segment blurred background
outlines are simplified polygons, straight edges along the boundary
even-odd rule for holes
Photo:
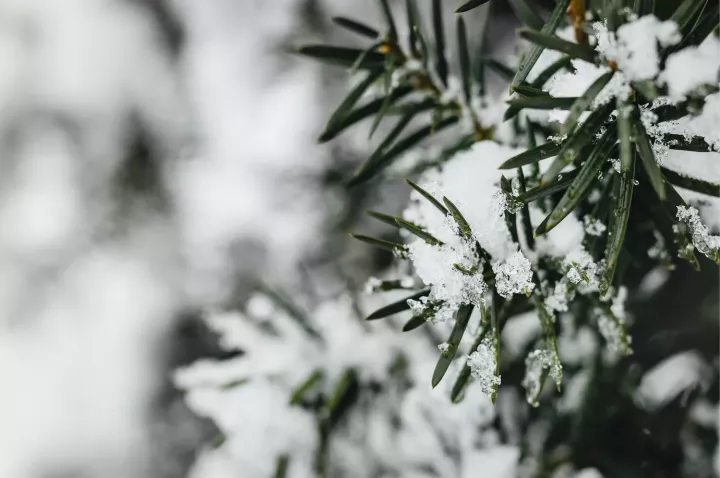
[[[341,182],[371,150],[365,128],[320,146],[316,140],[327,118],[350,86],[346,73],[293,55],[292,46],[309,41],[353,44],[354,38],[330,25],[329,17],[340,14],[378,24],[376,5],[348,0],[0,0],[0,226],[0,478],[165,478],[189,476],[199,454],[219,435],[216,424],[191,412],[172,380],[174,371],[199,359],[231,357],[200,319],[202,311],[242,304],[258,282],[273,284],[311,304],[342,289],[359,289],[367,278],[388,266],[389,257],[351,243],[344,232],[359,227],[380,229],[361,218],[362,209],[380,204],[387,213],[399,213],[407,201],[408,190],[392,180],[372,187],[346,190]],[[646,349],[639,343],[638,355],[649,367],[675,351],[695,349],[717,370],[718,271],[711,268],[699,275],[681,268],[663,298],[641,312],[653,320]],[[516,56],[512,36],[517,19],[501,4],[490,37],[493,48],[507,58]],[[716,378],[707,387],[717,396]]]

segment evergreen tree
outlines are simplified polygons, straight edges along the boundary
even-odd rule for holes
[[[676,2],[557,0],[547,12],[527,0],[507,1],[525,27],[517,31],[524,51],[516,65],[492,51],[489,39],[496,0],[472,0],[456,9],[456,39],[445,33],[448,8],[441,0],[432,0],[429,20],[411,0],[400,11],[379,0],[385,23],[381,28],[343,17],[332,21],[368,41],[365,48],[309,44],[298,53],[347,68],[355,78],[353,88],[330,117],[319,141],[328,142],[365,120],[377,148],[344,183],[353,192],[404,174],[412,197],[400,216],[367,210],[387,231],[382,237],[355,232],[352,237],[387,252],[379,278],[370,278],[363,294],[350,284],[338,286],[336,275],[316,277],[320,296],[295,300],[262,285],[242,309],[208,315],[208,323],[222,335],[224,347],[244,354],[222,363],[197,365],[180,371],[176,379],[195,410],[216,420],[223,434],[221,448],[199,465],[198,477],[220,468],[258,476],[477,477],[716,477],[718,376],[717,271],[720,243],[712,207],[720,188],[710,177],[720,150],[718,72],[718,4],[694,0]],[[484,8],[484,21],[466,22],[464,14]],[[309,304],[309,314],[294,302]]]

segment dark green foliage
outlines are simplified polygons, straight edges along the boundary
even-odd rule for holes
[[[386,32],[378,34],[373,28],[344,21],[338,24],[372,40],[383,39],[365,50],[310,50],[319,59],[363,70],[364,78],[335,111],[323,137],[324,141],[364,118],[374,116],[373,132],[384,118],[394,117],[394,123],[347,184],[364,187],[379,178],[403,153],[427,141],[442,140],[442,153],[406,173],[412,178],[430,168],[442,168],[445,161],[479,141],[493,139],[496,125],[486,128],[474,101],[490,90],[485,83],[485,67],[494,73],[488,80],[509,80],[512,95],[503,116],[515,133],[511,146],[526,145],[526,150],[501,164],[507,177],[498,172],[498,182],[509,207],[501,212],[511,239],[527,257],[537,257],[532,264],[534,290],[527,295],[515,294],[510,301],[498,296],[500,272],[496,278],[496,259],[481,247],[462,211],[448,197],[437,198],[411,180],[406,181],[418,194],[455,223],[463,245],[476,245],[474,264],[451,264],[462,280],[481,276],[489,292],[458,307],[450,334],[432,375],[431,386],[438,386],[454,360],[477,349],[483,339],[491,338],[497,347],[497,374],[503,373],[503,387],[517,387],[524,371],[522,360],[499,361],[504,321],[521,310],[534,310],[540,322],[543,336],[527,346],[526,353],[540,348],[551,356],[553,372],[546,366],[539,375],[540,392],[527,400],[541,409],[528,420],[545,417],[552,431],[539,457],[540,476],[551,476],[559,461],[600,468],[605,476],[656,476],[664,478],[679,476],[677,462],[667,475],[657,463],[643,464],[612,448],[608,423],[622,426],[652,451],[633,449],[638,456],[662,454],[654,439],[638,435],[641,424],[622,422],[617,416],[638,410],[630,397],[638,382],[630,372],[636,356],[628,357],[630,346],[623,319],[615,314],[610,302],[622,285],[637,293],[641,279],[654,267],[688,268],[678,257],[697,267],[710,262],[693,250],[693,236],[676,218],[678,206],[687,206],[675,187],[720,198],[720,185],[661,166],[655,152],[659,140],[671,148],[705,153],[711,148],[703,138],[669,134],[662,137],[641,120],[650,111],[662,122],[699,114],[709,93],[717,91],[715,84],[696,90],[678,103],[657,105],[653,100],[667,95],[667,87],[658,80],[634,81],[629,97],[607,102],[606,86],[622,72],[588,46],[589,21],[567,7],[585,4],[595,20],[606,20],[611,31],[628,21],[627,11],[674,19],[684,34],[680,45],[662,49],[662,62],[677,49],[699,44],[716,28],[719,12],[714,2],[685,0],[668,3],[651,0],[574,1],[566,0],[537,4],[528,0],[510,0],[506,3],[525,26],[518,35],[532,43],[515,67],[493,58],[486,45],[475,50],[467,35],[478,30],[466,15],[457,17],[457,39],[452,54],[446,53],[442,0],[432,0],[432,36],[425,40],[414,1],[406,1],[408,41],[396,42],[398,29],[387,2],[381,0]],[[582,245],[598,266],[599,288],[584,292],[592,273],[580,270],[580,284],[567,282],[569,306],[567,314],[575,325],[598,330],[598,313],[617,328],[624,350],[618,363],[609,367],[597,352],[594,364],[569,364],[566,369],[571,379],[582,369],[589,373],[588,391],[574,416],[557,414],[555,396],[540,393],[543,385],[551,376],[560,391],[562,373],[558,334],[568,334],[549,302],[554,287],[569,276],[567,258],[543,255],[544,236],[573,214],[608,227],[603,233],[586,233]],[[573,69],[573,58],[607,68],[579,97],[555,97],[543,89],[558,71]],[[420,223],[369,210],[368,215],[395,229],[401,228],[435,247],[451,247],[453,243],[444,244]],[[403,324],[404,333],[425,326],[446,303],[428,298],[424,309]],[[379,319],[410,310],[407,300],[433,296],[428,288],[373,312],[366,320]],[[653,341],[634,330],[633,348],[645,368],[666,355],[647,360],[653,353]],[[524,110],[567,110],[563,125],[533,123]],[[473,380],[468,363],[463,363],[449,395],[457,403]],[[363,241],[393,251],[398,257],[407,257],[407,246],[382,239],[354,236]],[[529,74],[546,48],[562,55],[529,81]],[[361,93],[376,83],[385,84],[385,96],[359,106]],[[474,308],[483,315],[475,336],[460,347]],[[565,23],[575,27],[576,43],[557,36],[554,32]],[[458,76],[459,94],[446,96],[450,69]],[[634,310],[646,321],[641,327],[648,334],[660,334],[643,312]],[[403,289],[399,280],[382,281],[379,291]],[[456,12],[466,12],[487,2],[483,0],[463,3]],[[648,252],[658,242],[662,256],[649,259]],[[390,89],[389,76],[400,71],[405,73]],[[599,432],[602,449],[593,450],[593,434]],[[531,213],[543,212],[544,220],[533,225]],[[428,326],[417,332],[437,341]],[[629,309],[641,304],[631,295]],[[404,97],[413,93],[424,95],[422,99]],[[632,448],[622,436],[617,440]],[[539,162],[555,157],[548,165]],[[412,68],[403,70],[413,59]]]

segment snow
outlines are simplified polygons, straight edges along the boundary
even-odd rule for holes
[[[638,287],[638,294],[639,298],[644,299],[654,294],[661,289],[661,288],[667,281],[669,279],[670,273],[665,267],[656,267],[646,274]]]
[[[688,121],[687,126],[688,131],[703,137],[715,151],[720,151],[720,129],[716,127],[720,121],[720,91],[707,96],[701,112],[698,116],[694,117]]]
[[[720,40],[714,35],[710,35],[698,46],[691,46],[671,54],[666,60],[665,68],[658,78],[661,83],[667,85],[670,98],[674,101],[679,101],[685,98],[687,94],[701,86],[717,84],[720,67]]]
[[[488,334],[481,342],[476,351],[473,351],[468,358],[467,362],[470,367],[472,376],[477,380],[483,393],[491,397],[495,390],[501,383],[501,377],[496,374],[497,361],[496,360],[496,349],[493,340],[492,335]]]
[[[584,249],[581,244],[568,253],[563,259],[563,266],[566,272],[566,277],[569,281],[578,286],[579,291],[583,293],[597,290],[600,280],[601,267],[593,261],[592,256]]]
[[[671,356],[665,359],[646,372],[643,376],[634,397],[637,404],[650,411],[655,411],[667,404],[681,393],[695,387],[704,387],[707,382],[709,372],[706,364],[700,355],[694,351],[686,351]]]
[[[558,338],[558,342],[559,354],[564,364],[571,366],[584,365],[592,362],[598,349],[598,341],[596,337],[596,333],[587,326],[578,327],[576,331],[574,324],[569,323],[573,320],[572,316],[564,315],[561,317],[563,325],[563,331]]]
[[[428,304],[440,301],[446,302],[440,320],[449,317],[460,305],[469,304],[481,305],[483,294],[487,287],[480,274],[469,274],[457,269],[456,264],[468,271],[478,267],[479,261],[475,248],[475,240],[499,263],[517,253],[517,245],[513,243],[496,199],[498,193],[503,194],[497,184],[499,177],[497,169],[502,162],[520,151],[489,141],[477,142],[470,150],[458,154],[439,171],[429,171],[420,178],[419,184],[439,200],[445,195],[456,205],[469,224],[473,235],[471,241],[461,236],[454,218],[444,215],[428,201],[417,193],[413,193],[410,204],[403,214],[404,218],[422,227],[444,244],[438,245],[430,244],[421,239],[415,240],[408,245],[409,255],[418,276],[426,284],[432,286]],[[509,263],[524,267],[525,276],[517,279],[526,282],[529,264],[520,264],[517,254]],[[527,284],[502,283],[511,289],[515,286],[526,288]]]
[[[609,32],[605,24],[598,22],[593,24],[597,41],[597,50],[606,60],[615,62],[628,81],[651,80],[658,76],[660,59],[658,46],[664,47],[678,43],[681,39],[676,24],[671,21],[661,21],[653,15],[647,15],[621,25],[615,33]]]
[[[597,318],[598,324],[598,328],[606,343],[609,351],[613,354],[624,354],[623,333],[620,325],[605,314],[601,313],[598,313]]]
[[[425,284],[432,286],[428,304],[435,302],[445,301],[447,313],[435,319],[443,321],[448,318],[462,305],[469,304],[482,305],[483,294],[487,287],[481,275],[468,275],[456,269],[453,265],[459,264],[467,269],[472,268],[477,262],[473,247],[462,240],[455,241],[458,245],[454,247],[449,245],[431,245],[422,240],[417,240],[409,245],[409,254],[418,275]]]
[[[555,97],[581,97],[593,83],[604,74],[611,71],[609,67],[595,65],[579,59],[570,60],[576,71],[563,71],[556,73],[543,89]],[[616,72],[604,88],[600,91],[591,104],[591,109],[595,109],[606,104],[616,97],[627,98],[631,92],[631,88],[622,72]],[[548,120],[563,123],[569,114],[568,110],[553,109],[548,114]],[[590,112],[585,112],[577,119],[581,124],[587,117]]]
[[[468,222],[476,238],[495,260],[503,260],[518,249],[512,245],[504,220],[493,212],[493,195],[500,190],[498,168],[507,159],[522,152],[524,150],[500,145],[491,141],[482,141],[474,144],[472,148],[457,155],[442,167],[441,171],[429,171],[419,179],[418,184],[435,195],[436,199],[440,200],[446,195],[459,209]],[[402,216],[408,220],[425,227],[432,234],[443,242],[451,242],[455,235],[449,228],[445,217],[431,204],[417,194],[412,194],[412,202]]]
[[[518,251],[502,262],[497,262],[493,264],[492,268],[495,274],[495,284],[498,294],[507,299],[514,294],[522,294],[529,295],[535,286],[532,280],[533,276],[530,261],[523,255],[521,251]]]
[[[324,380],[318,386],[328,393],[345,370],[352,367],[361,383],[380,380],[387,384],[387,372],[400,353],[407,358],[410,388],[402,400],[390,391],[376,397],[368,409],[357,405],[349,413],[354,414],[348,430],[335,432],[331,445],[340,465],[353,477],[367,477],[374,465],[387,467],[410,478],[415,468],[431,464],[444,475],[472,478],[472,470],[463,471],[466,465],[495,457],[492,463],[501,466],[516,448],[497,444],[487,427],[493,421],[494,411],[481,386],[474,383],[467,388],[464,402],[451,404],[448,394],[463,361],[455,360],[441,386],[430,388],[428,372],[433,367],[444,344],[431,344],[423,334],[401,334],[385,322],[363,323],[354,315],[349,298],[343,296],[321,302],[307,315],[324,339],[322,344],[307,338],[294,320],[275,308],[270,321],[277,333],[268,333],[249,312],[211,312],[206,320],[221,335],[224,347],[245,350],[243,356],[218,362],[201,361],[179,371],[175,377],[175,384],[188,391],[188,402],[194,411],[216,421],[227,438],[223,445],[202,455],[191,476],[199,478],[226,478],[227,467],[242,475],[271,474],[277,454],[290,452],[292,476],[315,476],[312,466],[317,436],[315,415],[288,404],[289,394],[315,370],[323,370]],[[463,467],[459,472],[441,444],[449,439],[462,458]],[[389,300],[372,295],[361,298],[361,308],[377,307]],[[389,414],[396,410],[403,424],[399,430],[392,427]],[[230,387],[225,385],[246,378],[245,384]],[[494,361],[494,352],[488,348],[486,358]],[[387,294],[401,296],[408,292],[396,291]]]
[[[691,235],[693,244],[698,251],[710,258],[716,257],[720,248],[720,236],[711,235],[707,227],[702,222],[699,216],[697,209],[693,207],[677,206],[677,219],[686,224]]]
[[[536,238],[536,250],[540,255],[563,258],[581,246],[585,231],[583,224],[574,213],[571,213],[559,224],[548,233]],[[537,207],[533,205],[529,208],[531,220],[533,224],[539,224],[547,216]]]
[[[599,219],[594,218],[589,215],[583,216],[583,220],[585,227],[585,231],[588,235],[595,236],[602,236],[607,229],[606,225],[602,223]]]
[[[591,372],[588,370],[582,370],[572,376],[564,388],[563,394],[558,404],[558,410],[562,413],[567,413],[572,414],[581,408],[585,396],[586,390],[590,382],[591,376]]]
[[[198,414],[212,418],[226,438],[221,448],[220,456],[230,455],[231,464],[240,469],[266,476],[272,476],[277,457],[282,454],[289,453],[293,456],[292,465],[293,476],[314,476],[310,473],[313,454],[317,445],[317,435],[310,432],[317,426],[314,415],[298,407],[289,407],[287,390],[269,381],[260,381],[250,386],[239,386],[227,391],[219,392],[202,388],[187,395],[187,401],[191,408]],[[189,476],[200,478],[215,478],[216,475],[202,475],[203,459]]]
[[[572,299],[569,287],[568,282],[564,280],[559,280],[553,288],[553,292],[545,300],[545,306],[550,311],[564,312],[568,310],[568,302]],[[571,282],[576,284],[582,279],[574,268],[567,274],[567,279]],[[571,276],[572,272],[576,273]],[[577,279],[573,276],[577,275]]]

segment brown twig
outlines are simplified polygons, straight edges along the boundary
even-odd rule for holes
[[[568,9],[568,13],[572,18],[575,36],[577,43],[585,46],[589,45],[588,36],[584,29],[585,25],[586,9],[585,0],[571,0],[570,5]]]

